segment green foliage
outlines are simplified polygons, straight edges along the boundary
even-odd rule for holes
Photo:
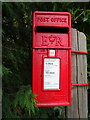
[[[58,106],[56,107],[39,107],[38,113],[37,111],[35,115],[36,116],[31,117],[33,118],[42,119],[49,119],[56,120],[60,119],[65,118],[65,107],[63,106]]]
[[[16,109],[17,111],[16,110],[17,114],[21,115],[22,113],[22,117],[25,113],[29,112],[28,113],[30,117],[32,114],[36,114],[35,113],[38,109],[36,106],[36,100],[34,100],[34,99],[36,95],[32,94],[31,88],[30,85],[26,85],[28,86],[22,86],[18,92],[17,92],[14,102],[15,111]]]
[[[2,69],[3,76],[7,76],[8,74],[12,74],[12,73],[9,68],[6,68],[3,64]]]
[[[13,94],[8,94],[4,92],[2,98],[3,96],[2,104],[3,102],[4,108],[2,110],[3,115],[3,119],[10,118],[17,118],[18,116],[14,114],[13,107],[13,102],[11,102],[13,99]]]
[[[26,118],[37,118],[45,118],[60,119],[66,117],[64,116],[65,112],[65,108],[63,107],[51,107],[39,108],[38,111],[36,105],[35,107],[36,101],[34,100],[35,94],[34,96],[31,92],[31,76],[32,70],[31,72],[31,67],[32,61],[31,63],[32,57],[31,53],[32,39],[32,15],[34,11],[66,11],[71,13],[72,17],[72,27],[73,27],[85,33],[87,37],[88,48],[88,52],[90,52],[90,27],[89,29],[90,23],[90,2],[79,3],[69,2],[52,2],[48,3],[38,2],[35,3],[31,2],[27,3],[23,2],[18,3],[18,2],[7,3],[3,2],[2,5],[2,44],[3,42],[2,51],[3,55],[2,56],[3,62],[2,69],[3,81],[2,79],[3,85],[3,118],[21,118],[19,119]],[[90,55],[88,55],[88,79],[90,82]]]
[[[31,118],[34,114],[35,116],[35,112],[38,112],[38,108],[36,106],[36,102],[38,101],[34,100],[34,99],[36,95],[32,94],[31,88],[30,85],[26,85],[28,86],[21,86],[21,87],[17,93],[15,94],[9,94],[8,92],[8,94],[4,92],[3,95],[3,102],[4,108],[2,112],[3,112],[3,118]]]

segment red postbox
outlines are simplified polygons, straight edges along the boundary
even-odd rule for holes
[[[71,18],[70,13],[66,12],[55,12],[39,11],[35,11],[33,15],[33,44],[32,49],[33,47],[32,54],[32,90],[34,94],[38,94],[37,95],[35,99],[39,102],[37,102],[37,106],[66,106],[70,105],[71,101]]]

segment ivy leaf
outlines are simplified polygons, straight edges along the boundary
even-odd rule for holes
[[[85,17],[83,18],[83,22],[87,21],[88,19],[89,18]]]

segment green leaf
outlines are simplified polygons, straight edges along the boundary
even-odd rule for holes
[[[89,19],[85,17],[83,18],[83,22],[87,21]]]

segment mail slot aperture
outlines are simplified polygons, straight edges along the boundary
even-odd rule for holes
[[[36,32],[43,33],[68,33],[68,27],[53,27],[41,26],[37,26],[36,28]]]

